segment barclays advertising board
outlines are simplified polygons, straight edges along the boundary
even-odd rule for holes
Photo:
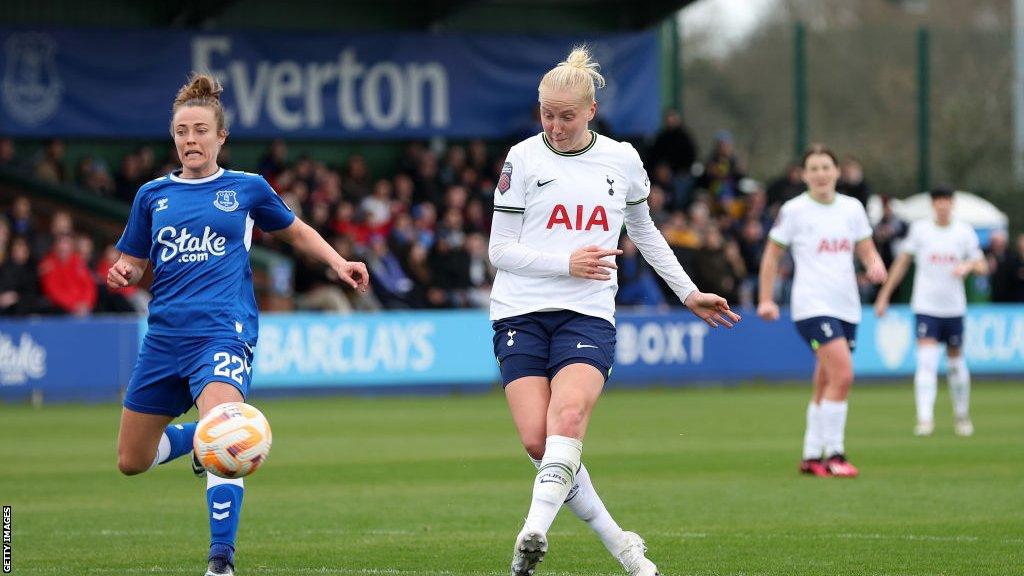
[[[970,305],[965,320],[964,351],[971,372],[975,374],[1024,374],[1024,306]],[[858,348],[854,356],[854,366],[858,375],[869,376],[909,375],[913,373],[916,359],[916,326],[913,312],[906,306],[893,307],[883,318],[876,318],[870,309],[865,309],[862,322],[858,331]]]
[[[254,389],[367,388],[407,390],[418,386],[493,387],[500,378],[493,354],[490,323],[484,310],[337,315],[329,314],[263,314],[253,371]],[[690,314],[682,311],[665,314],[619,313],[618,318],[616,361],[610,385],[687,385],[704,382],[809,379],[814,356],[788,320],[766,323],[751,313],[733,330],[711,329]],[[38,391],[47,400],[114,400],[126,388],[145,324],[130,318],[0,320],[0,399],[24,398]],[[1024,375],[1024,305],[972,306],[966,322],[965,351],[973,374]],[[914,318],[907,306],[894,306],[883,319],[877,319],[865,308],[853,364],[858,377],[908,377],[914,373]]]
[[[223,98],[231,132],[238,137],[278,137],[362,139],[423,138],[437,136],[499,138],[538,133],[532,117],[540,77],[566,55],[570,47],[584,40],[591,45],[609,84],[599,93],[600,115],[617,134],[634,135],[656,131],[660,115],[657,38],[654,32],[596,35],[589,37],[402,33],[384,34],[336,34],[248,32],[205,33],[168,30],[84,30],[0,28],[0,125],[5,133],[14,136],[167,137],[170,103],[190,70],[211,71],[226,86]]]

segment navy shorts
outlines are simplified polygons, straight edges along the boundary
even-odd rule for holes
[[[251,380],[252,348],[246,343],[236,338],[226,337],[183,337],[147,334],[144,338],[127,390],[123,406],[137,412],[176,417],[188,411],[198,398],[205,386],[211,382],[223,382],[237,387],[244,399],[248,394]]]
[[[598,369],[606,381],[610,375],[614,359],[616,336],[615,327],[605,319],[585,315],[574,311],[562,310],[547,312],[536,312],[494,321],[494,352],[499,364],[504,386],[519,378],[526,376],[543,376],[550,379],[566,365],[577,363],[588,364]]]
[[[939,317],[917,314],[915,318],[917,327],[917,339],[930,338],[953,347],[960,348],[963,343],[963,317]]]
[[[816,351],[821,346],[834,339],[842,337],[846,339],[852,352],[856,346],[856,335],[857,325],[832,317],[820,316],[806,319],[795,322],[796,327],[802,338],[808,343],[812,350]]]

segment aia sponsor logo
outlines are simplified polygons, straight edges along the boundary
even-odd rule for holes
[[[589,215],[585,217],[587,210],[584,206],[580,205],[575,206],[573,219],[570,215],[570,211],[565,205],[556,204],[551,213],[546,228],[551,229],[558,227],[563,227],[567,230],[589,231],[593,228],[599,228],[604,231],[609,231],[608,218],[604,207],[599,205],[589,211]]]
[[[959,263],[959,259],[954,254],[944,253],[932,253],[929,257],[929,264],[940,266],[945,265],[955,265]]]
[[[824,238],[819,241],[817,249],[817,253],[852,253],[852,242],[847,238]]]

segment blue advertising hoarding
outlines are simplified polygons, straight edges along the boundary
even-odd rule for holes
[[[598,93],[599,114],[617,134],[634,135],[656,131],[660,117],[657,35],[653,32],[594,35],[590,37],[403,33],[349,34],[262,32],[200,32],[176,30],[0,29],[0,133],[16,136],[163,137],[169,134],[170,104],[190,70],[210,71],[226,86],[222,98],[234,136],[261,138],[409,139],[439,136],[496,138],[521,136],[540,132],[532,117],[540,76],[564,58],[574,43],[589,42],[609,84]]]
[[[500,378],[493,354],[490,323],[484,310],[432,312],[397,312],[347,315],[319,314],[263,314],[253,371],[253,385],[256,390],[306,390],[314,388],[408,390],[420,387],[493,387]],[[703,382],[810,379],[814,358],[790,321],[764,322],[751,313],[733,330],[711,329],[685,311],[662,314],[623,312],[618,315],[616,363],[609,385],[690,385]],[[56,318],[0,321],[0,399],[16,399],[38,392],[47,400],[113,400],[126,388],[145,324],[131,317],[82,319]],[[971,306],[966,322],[965,353],[973,374],[1024,374],[1024,305],[991,306]],[[882,320],[865,307],[853,363],[858,377],[909,377],[914,371],[914,318],[907,306],[894,306]]]

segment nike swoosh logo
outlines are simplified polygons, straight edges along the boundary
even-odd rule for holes
[[[554,179],[551,179],[547,181],[542,182],[538,179],[537,185],[538,187],[542,187],[552,182],[558,178]]]
[[[576,347],[578,348],[576,349],[587,348],[598,348],[597,346],[593,345],[589,345],[583,344],[579,341]]]

